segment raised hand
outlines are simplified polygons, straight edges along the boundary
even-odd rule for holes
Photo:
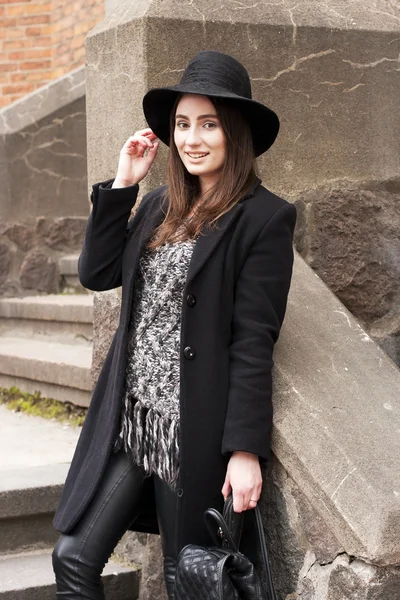
[[[139,183],[147,174],[157,154],[159,143],[155,135],[150,128],[137,131],[134,135],[129,137],[121,149],[117,174],[112,187],[124,187]]]

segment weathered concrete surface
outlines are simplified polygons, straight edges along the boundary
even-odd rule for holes
[[[54,572],[52,566],[51,552],[42,553],[20,556],[11,555],[0,558],[0,598],[7,600],[53,600],[56,594],[56,588]],[[114,600],[124,600],[128,598],[136,600],[138,592],[140,578],[137,569],[126,567],[111,561],[105,566],[103,574],[104,590],[108,597]]]
[[[0,406],[1,423],[0,450],[0,468],[1,472],[54,464],[70,462],[80,433],[80,428],[52,420],[46,420],[39,417],[13,412],[4,406]],[[1,478],[2,484],[6,481]]]
[[[20,337],[12,337],[0,336],[0,352],[1,362],[0,373],[11,376],[22,377],[35,381],[39,387],[41,381],[50,383],[64,387],[69,387],[87,391],[91,390],[90,375],[90,369],[92,354],[91,346],[55,342],[51,340],[26,339],[22,341]]]
[[[0,232],[2,239],[0,250],[0,295],[26,295],[31,289],[46,293],[62,291],[62,283],[57,267],[57,260],[63,253],[80,250],[82,243],[86,218],[88,211],[87,196],[85,88],[84,68],[80,68],[0,111],[0,171],[2,178],[0,194]]]
[[[398,300],[400,296],[400,180],[397,178],[381,182],[369,182],[357,183],[346,181],[330,183],[301,194],[296,203],[299,217],[295,239],[297,249],[305,260],[361,323],[368,332],[400,367],[400,304]]]
[[[400,449],[400,405],[399,401],[400,371],[312,270],[297,255],[286,317],[275,355],[275,423],[273,449],[279,461],[322,516],[346,552],[376,564],[400,564],[400,472],[397,459]]]
[[[89,178],[90,182],[115,174],[119,150],[127,137],[145,124],[141,109],[141,99],[147,88],[177,83],[189,59],[202,49],[222,50],[238,57],[248,69],[251,77],[254,97],[269,104],[281,117],[281,130],[276,144],[260,161],[261,172],[267,174],[268,185],[285,195],[311,188],[328,180],[349,178],[353,181],[381,180],[398,175],[399,136],[400,118],[397,108],[400,46],[399,29],[400,7],[389,0],[374,2],[321,2],[310,0],[291,6],[284,3],[214,2],[210,0],[181,1],[177,0],[143,0],[134,3],[124,0],[87,37],[87,83]],[[163,178],[163,161],[165,153],[161,152],[146,185],[153,185]],[[385,89],[385,101],[380,100]]]
[[[75,296],[63,295],[36,296],[21,298],[0,298],[0,386],[7,388],[13,386],[30,393],[40,390],[42,397],[52,398],[73,403],[83,407],[88,405],[92,390],[90,373],[92,356],[93,320],[93,296],[88,294]]]
[[[53,321],[91,324],[93,320],[93,296],[74,296],[48,295],[42,296],[19,298],[0,299],[0,318],[26,319],[30,320]]]
[[[120,310],[120,295],[121,289],[93,294],[94,295],[93,316],[93,357],[91,371],[93,385],[97,380],[98,376],[115,332],[118,326]]]
[[[2,220],[34,224],[36,216],[57,217],[66,217],[87,214],[86,195],[86,178],[85,85],[84,68],[79,68],[64,77],[41,88],[35,93],[5,108],[0,111],[0,136],[3,141],[0,163],[7,174],[1,190],[0,215]]]

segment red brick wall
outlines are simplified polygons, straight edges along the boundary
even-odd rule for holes
[[[84,64],[84,38],[88,31],[104,18],[104,0],[2,0],[0,6],[0,107],[3,107],[68,72]]]

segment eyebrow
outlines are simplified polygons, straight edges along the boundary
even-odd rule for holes
[[[210,114],[206,114],[198,116],[197,119],[198,121],[203,119],[212,117],[213,118],[217,118],[219,117],[215,114],[211,114],[210,112]],[[181,114],[178,114],[174,117],[177,118],[185,118],[183,119],[189,120],[189,117],[186,116]]]

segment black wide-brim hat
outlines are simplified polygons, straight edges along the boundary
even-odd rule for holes
[[[270,148],[276,139],[279,129],[279,119],[275,112],[263,104],[252,99],[251,85],[248,73],[244,66],[232,56],[214,51],[202,51],[191,60],[186,68],[179,84],[170,87],[152,88],[145,95],[143,99],[143,109],[145,117],[149,126],[159,139],[169,146],[170,142],[170,115],[177,97],[184,93],[189,93],[222,98],[230,100],[239,106],[241,112],[248,123],[252,133],[255,156],[259,156]]]

